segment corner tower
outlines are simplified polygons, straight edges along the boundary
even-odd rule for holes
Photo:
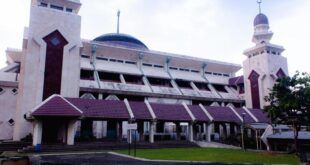
[[[31,0],[29,27],[25,29],[23,48],[23,55],[21,65],[21,73],[19,79],[19,89],[15,119],[16,123],[15,124],[13,138],[15,140],[19,140],[31,132],[32,128],[31,123],[25,120],[25,116],[32,109],[52,94],[60,94],[66,97],[77,97],[79,92],[80,57],[81,37],[80,39],[81,19],[78,14],[81,4],[79,0]]]
[[[259,10],[259,14],[255,17],[254,22],[254,32],[252,40],[255,46],[246,50],[242,53],[248,57],[243,63],[243,65],[245,88],[245,94],[246,106],[250,108],[262,108],[268,104],[264,101],[264,97],[268,95],[275,82],[275,80],[279,77],[288,75],[288,70],[287,59],[281,55],[284,50],[282,46],[271,44],[270,41],[274,33],[269,30],[269,22],[267,16]],[[260,6],[261,1],[258,1]]]

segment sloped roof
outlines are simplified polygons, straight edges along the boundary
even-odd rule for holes
[[[36,117],[52,116],[59,117],[78,117],[82,115],[83,113],[80,109],[70,103],[69,101],[62,97],[58,95],[53,95],[47,99],[35,108],[34,107],[32,115]]]
[[[175,121],[190,121],[192,120],[183,105],[177,104],[164,104],[154,103],[150,103],[151,106],[156,116],[157,121],[158,120]]]
[[[85,117],[94,118],[116,119],[129,119],[130,117],[124,102],[123,101],[107,100],[95,100],[91,99],[71,98],[66,98],[73,104],[83,111]]]
[[[210,122],[210,119],[208,117],[200,107],[199,105],[187,105],[190,110],[198,122],[199,121],[206,122]]]
[[[131,108],[134,115],[134,118],[139,120],[140,119],[147,120],[151,120],[152,118],[152,117],[145,103],[143,102],[130,101],[129,104]]]
[[[241,121],[235,113],[228,107],[218,107],[208,106],[210,107],[205,107],[206,109],[210,114],[215,122],[230,122],[241,123]]]
[[[242,114],[245,113],[244,118],[244,122],[247,123],[255,123],[255,120],[249,115],[251,114],[249,114],[242,108],[234,108],[234,109],[242,118]]]
[[[234,86],[235,86],[239,85],[244,84],[244,76],[237,76],[239,77],[234,77],[229,79],[229,85]]]
[[[258,122],[265,123],[270,123],[270,119],[268,117],[267,113],[265,113],[260,109],[249,109],[249,110],[258,120]]]

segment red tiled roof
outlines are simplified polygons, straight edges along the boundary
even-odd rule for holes
[[[177,104],[164,104],[154,103],[150,103],[151,106],[153,110],[157,120],[174,121],[190,121],[192,120],[183,105]]]
[[[51,96],[34,109],[32,115],[36,117],[50,116],[61,117],[78,117],[82,115],[82,112],[76,107],[69,102],[64,98],[58,95],[53,95]]]
[[[190,110],[196,119],[198,121],[207,122],[211,121],[210,120],[208,117],[203,111],[200,107],[199,105],[187,105]]]
[[[129,119],[130,117],[125,104],[123,101],[107,100],[84,99],[81,98],[67,98],[69,101],[83,111],[85,117],[96,118],[115,119]]]
[[[235,113],[228,107],[218,107],[208,106],[210,107],[205,107],[206,109],[213,118],[215,122],[230,122],[241,123],[241,121]]]
[[[134,115],[134,118],[140,120],[138,119],[147,120],[151,120],[152,118],[152,117],[145,103],[143,102],[130,101],[129,104]]]

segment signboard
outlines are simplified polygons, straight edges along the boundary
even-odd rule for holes
[[[135,124],[128,124],[127,126],[127,130],[137,130],[137,123],[133,123]]]

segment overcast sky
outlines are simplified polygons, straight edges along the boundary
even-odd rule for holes
[[[79,14],[82,16],[82,26],[81,37],[84,39],[92,39],[100,35],[107,33],[116,32],[116,14],[118,9],[121,9],[120,28],[120,32],[132,35],[144,42],[150,49],[154,50],[180,54],[235,63],[241,65],[245,57],[242,53],[244,50],[254,45],[251,41],[253,30],[253,20],[258,11],[256,0],[143,0],[81,0],[82,6]],[[288,58],[289,71],[291,75],[297,70],[310,72],[309,58],[310,54],[308,49],[310,46],[310,0],[263,0],[262,7],[262,12],[268,16],[271,30],[275,33],[271,43],[282,45],[286,49],[283,55]],[[30,0],[10,0],[1,2],[0,9],[0,68],[5,66],[5,51],[7,47],[14,48],[21,48],[23,32],[23,27],[28,26],[29,20],[29,16]]]

